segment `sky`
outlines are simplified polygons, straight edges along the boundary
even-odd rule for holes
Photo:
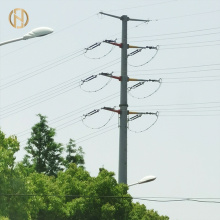
[[[56,141],[65,144],[72,138],[76,140],[77,146],[82,146],[85,153],[86,168],[92,176],[97,176],[100,166],[114,172],[118,180],[118,163],[119,141],[118,115],[101,109],[104,106],[118,109],[120,100],[120,81],[98,75],[102,72],[111,73],[115,76],[120,76],[120,48],[104,43],[103,40],[116,40],[119,44],[121,40],[121,20],[99,15],[100,11],[118,16],[126,15],[131,18],[151,20],[148,23],[128,21],[128,44],[138,46],[158,46],[158,51],[146,49],[128,58],[128,76],[132,78],[157,80],[161,79],[161,83],[149,82],[131,90],[128,96],[128,110],[133,111],[159,113],[158,119],[155,115],[145,115],[129,122],[128,139],[128,184],[136,182],[146,175],[153,175],[158,178],[153,182],[130,187],[129,192],[134,198],[146,197],[158,201],[134,200],[146,205],[147,209],[154,209],[161,215],[167,215],[172,220],[220,220],[220,204],[214,201],[220,202],[220,173],[217,169],[220,165],[220,96],[220,67],[220,34],[219,30],[220,8],[220,0],[177,0],[101,1],[76,0],[72,1],[28,1],[14,0],[10,1],[0,0],[0,42],[21,37],[36,27],[49,27],[54,30],[53,34],[39,38],[8,44],[0,47],[0,127],[7,136],[16,135],[20,143],[21,148],[17,155],[17,161],[21,161],[25,154],[24,147],[34,124],[38,122],[38,113],[48,117],[49,125],[57,130]],[[16,8],[24,8],[29,16],[29,22],[26,27],[19,29],[12,27],[8,19],[9,13]],[[200,198],[207,202],[183,201],[173,201],[176,198]],[[91,50],[84,50],[99,41],[101,45]],[[87,83],[82,81],[94,75],[98,76]],[[101,110],[97,113],[86,117],[84,116],[94,110]],[[128,54],[136,50],[129,49]],[[129,87],[136,84],[129,82]]]

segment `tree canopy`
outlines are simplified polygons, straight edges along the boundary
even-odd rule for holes
[[[47,117],[40,114],[38,114],[40,121],[32,127],[31,137],[28,140],[25,149],[27,152],[23,160],[24,165],[29,168],[36,170],[36,172],[40,173],[44,173],[50,176],[56,176],[58,172],[68,167],[70,163],[74,163],[78,165],[83,166],[84,162],[83,154],[84,154],[82,149],[80,146],[77,150],[74,140],[70,139],[66,147],[66,152],[67,154],[65,159],[62,154],[64,150],[63,144],[55,142],[55,138],[56,132],[54,128],[49,127],[47,120]]]
[[[55,130],[49,127],[45,116],[39,115],[40,121],[32,129],[31,137],[28,140],[26,148],[28,154],[24,158],[22,162],[15,163],[15,154],[19,149],[19,143],[15,136],[6,137],[4,133],[0,130],[0,220],[74,220],[134,220],[168,220],[168,216],[161,216],[153,210],[147,210],[145,205],[133,202],[131,195],[128,194],[128,186],[125,184],[118,184],[114,177],[114,173],[110,172],[103,168],[99,168],[99,172],[96,177],[92,177],[84,167],[84,162],[82,147],[77,148],[72,138],[64,148],[62,144],[54,142]],[[66,152],[66,156],[62,155]]]

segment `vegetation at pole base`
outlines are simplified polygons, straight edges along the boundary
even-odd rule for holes
[[[153,210],[147,210],[145,205],[133,202],[131,197],[128,193],[128,186],[125,184],[118,184],[113,173],[101,167],[97,176],[93,178],[84,167],[85,162],[83,156],[83,152],[81,147],[77,148],[73,139],[70,139],[64,150],[63,145],[55,142],[54,138],[55,134],[55,130],[49,127],[45,116],[39,115],[40,121],[32,129],[31,137],[28,140],[26,148],[27,153],[22,162],[15,163],[15,154],[19,149],[19,142],[15,136],[6,137],[4,133],[0,130],[0,220],[83,220],[168,220],[168,216],[161,216]],[[64,152],[66,156],[63,156]]]

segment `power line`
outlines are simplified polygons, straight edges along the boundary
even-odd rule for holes
[[[130,39],[137,38],[150,38],[159,36],[174,35],[189,33],[198,32],[212,30],[220,29],[220,27],[214,27],[212,28],[200,29],[188,31],[176,32],[170,33],[166,33],[154,35],[149,35],[134,37],[130,37]]]
[[[93,108],[91,107],[96,107],[99,103],[99,105],[109,101],[115,98],[119,97],[118,93],[114,93],[114,94],[108,96],[92,103],[88,104],[87,104],[84,106],[72,111],[60,116],[53,119],[49,121],[49,124],[54,124],[58,122],[62,121],[75,115],[78,113],[82,114],[82,110],[85,110],[83,111]],[[30,129],[27,129],[23,131],[16,134],[17,135],[22,136],[29,133],[30,131]],[[71,120],[80,119],[81,122],[81,117],[78,117]],[[72,125],[71,122],[68,121],[68,123],[71,123],[67,126],[71,126]],[[64,124],[58,125],[60,126],[66,124],[65,122]],[[65,127],[67,127],[66,125]],[[23,135],[20,135],[21,134]]]
[[[166,81],[164,81],[162,82],[166,84],[167,83],[193,83],[208,82],[216,82],[220,80],[220,79],[212,79],[214,80],[211,79],[209,80],[202,80],[188,81],[172,81],[174,82],[170,81],[172,82]]]
[[[196,110],[199,109],[209,109],[214,108],[212,109],[216,110],[216,108],[220,108],[220,106],[197,106],[193,107],[192,106],[188,107],[174,108],[161,108],[163,109],[156,107],[158,108],[154,108],[152,109],[156,109],[160,111],[176,111],[184,109],[190,110],[189,109],[193,110],[196,109]],[[141,106],[138,108],[146,108],[145,106]],[[210,111],[214,111],[212,110],[207,110]],[[220,111],[220,109],[218,110],[216,111]]]
[[[150,73],[142,74],[132,73],[134,74],[130,73],[129,75],[136,75],[140,76],[141,75],[146,75],[144,76],[149,75],[172,75],[176,74],[189,73],[196,73],[205,72],[209,71],[207,72],[214,71],[219,71],[220,69],[207,69],[203,70],[201,69],[199,70],[184,71],[172,72],[167,73],[169,72],[157,73]],[[142,70],[143,71],[141,72],[147,72],[150,70]],[[141,71],[140,69],[139,71],[138,69],[138,72]]]
[[[193,16],[201,15],[206,14],[215,13],[220,11],[220,10],[214,10],[205,12],[197,13],[196,13],[184,15],[171,17],[163,18],[159,18],[158,20],[160,21],[174,19],[186,17]]]
[[[212,117],[220,116],[220,114],[190,114],[192,115],[188,114],[180,114],[182,115],[178,114],[180,115],[160,115],[160,117],[210,117],[214,116]]]
[[[4,78],[1,78],[0,80],[2,81],[7,80],[14,77],[15,76],[21,75],[20,74],[33,69],[37,67],[41,67],[43,65],[51,63],[49,62],[57,61],[57,62],[62,58],[69,57],[71,55],[76,54],[83,51],[85,49],[80,48],[82,49],[75,50],[77,51],[72,51],[72,49],[70,50],[71,51],[65,54],[50,60],[47,60],[47,61],[36,65],[32,67],[28,68],[16,73],[11,75]]]
[[[167,108],[169,109],[165,108],[156,108],[157,110],[161,112],[162,111],[166,111],[170,112],[171,110],[171,112],[175,111],[175,112],[177,111],[180,112],[178,111],[182,112],[183,110],[184,109],[189,111],[187,112],[195,112],[194,110],[198,111],[196,112],[200,111],[198,112],[203,111],[220,111],[220,109],[217,108],[220,108],[220,106],[205,106],[203,107],[189,107],[173,108]],[[141,108],[145,108],[147,107],[141,106]],[[202,109],[203,110],[198,110],[198,109]],[[155,109],[154,107],[153,109]]]
[[[115,125],[117,125],[118,124],[114,124],[109,126],[101,130],[99,130],[88,135],[83,136],[75,140],[76,144],[78,144],[85,141],[92,139],[103,134],[113,130],[119,127]],[[88,138],[87,138],[88,136],[92,136]]]
[[[167,80],[171,80],[186,79],[196,79],[211,78],[216,78],[220,77],[220,75],[216,75],[212,76],[203,76],[189,77],[185,77],[171,78],[163,78],[164,81],[164,79]]]
[[[215,46],[219,46],[220,44],[213,44],[209,45],[205,45],[195,46],[184,47],[180,47],[166,48],[162,48],[162,50],[169,50],[172,49],[170,50],[175,49],[184,49],[193,48],[206,47]]]
[[[117,128],[118,128],[117,124],[114,124],[107,127],[101,129],[103,130],[99,130],[91,133],[87,135],[81,136],[83,137],[77,138],[75,139],[75,143],[78,144],[94,138],[98,136],[103,135],[103,134],[111,131]],[[65,126],[58,129],[56,130],[61,130],[67,127],[77,123],[82,121],[80,120],[77,121],[73,123],[71,123]],[[19,142],[22,143],[26,142],[26,140],[22,140],[22,141]]]
[[[52,95],[51,97],[47,97],[47,98],[43,100],[39,100],[38,102],[33,104],[32,102],[31,105],[27,104],[29,105],[25,105],[21,107],[20,108],[19,110],[15,109],[11,111],[7,112],[3,114],[1,114],[1,119],[7,118],[8,117],[12,115],[20,112],[36,105],[37,104],[39,104],[48,100],[49,99],[51,99],[57,97],[59,95],[63,94],[72,90],[79,87],[80,86],[73,87],[72,89],[72,84],[69,89],[69,87],[65,88],[65,91],[60,92],[62,93],[56,94],[57,93],[53,94],[50,95]]]
[[[184,43],[172,44],[168,44],[160,45],[161,48],[161,46],[164,47],[170,46],[183,45],[198,44],[205,43],[210,43],[211,41],[211,43],[215,42],[219,42],[220,40],[214,40],[210,41],[204,41],[196,42]]]
[[[75,54],[70,55],[64,58],[59,60],[44,67],[31,72],[21,77],[11,81],[2,85],[0,89],[2,89],[2,90],[12,86],[21,82],[28,79],[33,77],[48,70],[58,66],[73,59],[78,57],[82,55],[83,55],[83,53],[81,54],[74,56]],[[73,56],[75,57],[72,57]],[[68,58],[70,59],[67,59]],[[60,62],[61,61],[63,62]]]
[[[197,105],[212,104],[220,104],[220,101],[214,101],[212,102],[204,102],[190,103],[179,103],[175,104],[175,103],[168,104],[164,104],[158,105],[159,104],[155,105],[146,105],[149,107],[153,107],[168,106],[180,106],[193,105]],[[134,107],[143,107],[141,106],[131,106]]]
[[[63,87],[65,87],[72,82],[70,81],[79,77],[74,77],[76,78],[72,78],[72,79],[53,87],[47,90],[40,92],[40,96],[36,97],[38,94],[31,96],[25,99],[19,101],[15,103],[8,105],[10,106],[3,107],[1,111],[8,111],[8,109],[13,108],[18,105],[20,105],[24,102],[26,107],[26,102],[32,102],[28,104],[32,104],[33,102],[33,99],[37,99],[41,97],[47,95],[42,93],[44,93],[48,91],[51,92],[55,92],[52,89],[58,90],[60,85]],[[179,69],[184,68],[188,68],[203,67],[220,65],[220,64],[205,64],[205,65],[187,66],[180,67],[174,68],[157,69],[141,70],[136,70],[139,71],[149,71],[162,70]],[[40,104],[41,103],[45,101],[54,97],[55,96],[50,97],[45,97],[44,101],[41,100]],[[209,69],[207,70],[200,70],[188,71],[191,72],[209,71],[210,71]],[[174,72],[177,73],[186,73],[186,71],[182,72]],[[153,75],[159,74],[161,74],[160,73],[156,73]],[[172,82],[164,82],[167,83],[174,83]],[[166,73],[167,74],[174,74],[172,73]],[[62,93],[58,93],[59,96],[59,94],[63,94],[63,91]],[[212,69],[215,70],[219,70],[217,69]],[[214,77],[219,77],[217,76],[213,76]],[[191,78],[189,77],[184,77],[187,78]],[[211,77],[211,76],[207,76],[207,77]],[[67,90],[67,92],[69,91],[71,90]],[[50,96],[52,95],[54,94],[50,94]],[[88,73],[87,71],[85,74]],[[164,73],[162,73],[162,74],[166,74]],[[58,94],[57,93],[53,93],[56,94]],[[199,77],[202,78],[204,77]],[[37,104],[40,102],[36,103]],[[171,77],[170,79],[172,79]],[[177,77],[176,79],[178,79]],[[75,82],[77,82],[76,80]],[[77,88],[76,86],[75,88]],[[34,105],[30,105],[32,106]],[[68,84],[65,84],[66,83]]]
[[[133,41],[133,40],[130,42],[143,42],[147,41],[147,42],[151,41],[170,40],[177,39],[188,38],[197,37],[201,37],[211,35],[215,35],[220,33],[220,32],[214,32],[212,33],[206,33],[201,35],[201,34],[192,35],[186,36],[182,36],[174,37],[164,38],[148,39],[137,40]]]
[[[71,89],[73,89],[79,87],[78,82],[79,81],[75,81],[77,80],[71,82],[71,79],[70,82],[67,81],[63,83],[57,85],[33,95],[26,98],[13,103],[4,107],[2,107],[0,111],[2,112],[7,111],[12,108],[17,107],[23,104],[25,107],[27,104],[31,104],[35,102],[36,102],[39,98],[41,102],[42,100],[42,98],[47,98],[47,96],[53,95],[53,94],[57,94],[57,90],[59,93],[60,89],[63,93],[63,89],[64,90],[75,85],[78,85],[75,87]],[[47,99],[44,101],[49,100]],[[52,94],[50,94],[51,92]],[[45,95],[46,97],[44,97]]]
[[[162,2],[150,4],[141,5],[137,6],[130,7],[117,9],[113,10],[109,10],[106,12],[112,12],[124,10],[134,9],[146,7],[157,5],[168,3],[173,2],[178,0],[170,0],[168,1]]]
[[[140,197],[122,196],[106,196],[99,195],[101,196],[79,195],[75,195],[67,194],[63,195],[53,194],[0,194],[1,197],[63,197],[82,198],[107,198],[112,199],[110,198],[119,199],[127,199],[132,200],[130,199],[139,200],[144,200],[154,202],[186,202],[186,201],[190,202],[209,203],[220,203],[219,198],[200,198],[202,199],[196,198],[179,198],[173,197],[175,198],[169,197]],[[158,198],[163,198],[163,200],[161,199]]]
[[[31,107],[35,105],[43,102],[50,99],[57,97],[57,95],[60,95],[65,93],[69,91],[78,87],[79,87],[79,84],[77,83],[78,85],[72,88],[72,86],[76,84],[76,81],[71,82],[71,79],[67,81],[44,91],[40,92],[41,94],[39,95],[37,94],[22,100],[5,107],[0,111],[6,111],[8,112],[3,114],[0,116],[8,115],[4,117],[2,117],[2,119],[16,113]],[[101,68],[106,68],[114,65],[118,63],[119,62],[114,62],[118,60],[119,59],[115,59],[115,60],[89,71],[88,71],[80,76],[78,76],[74,78],[72,78],[72,80],[80,77],[91,72]],[[22,104],[24,105],[18,108],[23,108],[22,110],[16,111],[16,108],[9,112],[8,111],[8,109],[13,108],[19,105],[23,105]],[[49,90],[50,90],[51,94],[43,94]],[[35,100],[33,103],[33,99],[35,99]],[[34,102],[38,101],[35,104]],[[44,98],[44,100],[41,99]],[[10,113],[12,114],[7,114]],[[40,101],[39,99],[40,97]]]
[[[160,68],[155,69],[141,70],[135,70],[135,72],[142,71],[162,71],[166,70],[179,69],[195,68],[199,67],[203,67],[216,66],[220,66],[220,63],[216,63],[212,64],[208,64],[196,65],[186,66],[176,67]],[[134,72],[134,70],[131,71]]]

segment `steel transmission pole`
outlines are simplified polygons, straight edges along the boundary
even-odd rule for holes
[[[129,46],[127,43],[127,23],[129,20],[132,21],[141,21],[148,22],[149,20],[132,19],[130,18],[126,15],[121,16],[121,17],[101,12],[99,13],[105,15],[112,17],[120,19],[122,22],[122,33],[121,54],[121,75],[120,82],[121,80],[120,101],[120,121],[119,130],[120,128],[119,135],[119,166],[118,183],[123,183],[127,184],[127,117],[128,113],[127,92],[127,84],[128,80],[127,71],[127,48],[128,50]]]
[[[119,104],[120,110],[120,119],[119,130],[120,128],[119,135],[119,173],[118,182],[127,184],[127,112],[128,105],[127,102],[127,84],[128,80],[127,71],[127,51],[128,47],[127,40],[127,21],[130,19],[125,15],[124,14],[121,18],[122,22],[122,36],[121,57],[121,80],[120,101],[120,106]]]

